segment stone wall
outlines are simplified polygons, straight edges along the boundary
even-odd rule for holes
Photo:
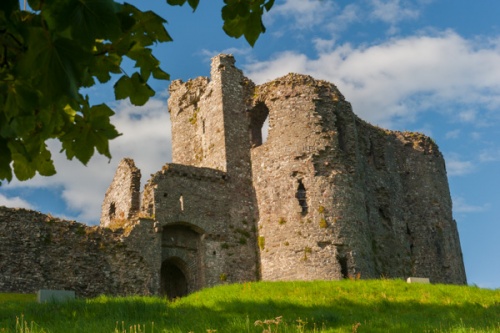
[[[63,289],[76,291],[76,296],[89,297],[102,294],[117,295],[127,295],[138,294],[149,295],[158,293],[159,266],[153,267],[150,260],[160,238],[154,231],[152,221],[142,221],[126,232],[121,229],[114,232],[109,229],[88,226],[75,222],[62,220],[30,210],[6,208],[2,206],[0,210],[0,292],[13,292],[34,293],[40,289]],[[143,252],[139,254],[137,244],[138,239],[143,246]],[[142,255],[149,252],[149,258]]]
[[[451,216],[451,203],[443,157],[432,140],[418,133],[401,133],[380,129],[364,122],[354,115],[350,105],[332,84],[301,75],[292,74],[256,88],[255,110],[261,113],[264,108],[269,113],[269,134],[266,142],[252,149],[252,164],[259,211],[259,236],[263,245],[261,253],[262,278],[266,280],[321,279],[337,279],[349,276],[360,276],[365,278],[425,276],[436,282],[464,284],[466,280],[456,225]]]
[[[90,227],[25,210],[0,207],[0,291],[32,292],[42,288],[76,290],[79,296],[139,294],[159,294],[175,298],[205,287],[223,283],[261,280],[298,280],[339,279],[348,277],[379,278],[429,277],[432,282],[466,284],[466,279],[457,228],[451,213],[451,202],[443,156],[430,138],[417,133],[388,131],[371,125],[358,118],[352,111],[351,106],[333,84],[303,75],[291,74],[257,87],[237,69],[233,56],[221,55],[212,59],[211,78],[199,78],[185,82],[173,81],[170,89],[169,108],[172,126],[173,163],[167,164],[147,181],[141,198],[139,187],[141,174],[131,159],[122,159],[104,199],[100,227]],[[266,118],[269,122],[267,141],[261,135]]]
[[[166,235],[180,232],[172,226],[184,225],[197,233],[199,238],[195,259],[189,259],[188,254],[193,253],[192,249],[180,251],[180,247],[169,244],[163,246],[163,261],[175,258],[184,263],[179,266],[187,266],[189,260],[199,262],[196,267],[180,269],[188,276],[196,275],[197,281],[192,281],[192,290],[225,282],[238,282],[256,280],[259,276],[255,222],[258,214],[252,183],[250,152],[251,144],[248,133],[250,119],[247,114],[254,86],[234,65],[234,57],[222,56],[213,59],[210,79],[200,78],[186,82],[174,81],[170,87],[169,110],[171,116],[172,130],[173,163],[166,166],[152,177],[145,189],[142,204],[144,213],[154,215]],[[184,229],[186,235],[190,232]]]
[[[152,206],[145,199],[144,204],[155,209],[149,212],[155,216],[155,220],[164,229],[164,239],[171,243],[162,242],[162,262],[171,258],[179,258],[186,265],[193,261],[195,266],[187,267],[184,271],[187,276],[197,275],[190,285],[190,291],[226,282],[250,281],[257,279],[256,254],[256,230],[252,227],[253,221],[244,219],[238,207],[233,206],[230,202],[237,202],[225,173],[213,169],[199,168],[174,164],[167,164],[164,169],[153,176],[146,186],[143,197],[151,198]],[[190,231],[196,233],[199,242],[196,248],[187,248],[178,241],[176,235],[179,231],[179,227],[183,227],[186,234]],[[194,259],[190,258],[190,254],[195,255]]]
[[[108,188],[103,201],[101,213],[101,218],[100,222],[102,227],[118,227],[123,226],[129,221],[134,219],[138,214],[140,207],[140,190],[141,172],[135,165],[134,161],[129,158],[124,158],[119,164],[112,182]]]

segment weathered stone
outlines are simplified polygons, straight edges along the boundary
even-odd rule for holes
[[[66,290],[74,290],[79,297],[90,297],[102,294],[119,295],[141,294],[146,295],[156,294],[159,283],[160,257],[160,236],[154,232],[153,221],[136,221],[129,230],[119,229],[113,231],[107,228],[91,227],[72,221],[66,221],[36,212],[23,209],[7,208],[0,205],[0,292],[12,292],[35,293],[41,289]]]
[[[65,302],[70,301],[75,299],[75,293],[74,291],[62,290],[48,290],[42,289],[37,292],[37,299],[38,303],[53,302]]]
[[[428,284],[430,283],[430,279],[429,278],[413,277],[408,277],[407,279],[407,283],[415,283]]]
[[[42,287],[75,289],[80,295],[111,294],[167,294],[174,297],[221,283],[260,280],[295,280],[340,279],[348,277],[375,278],[404,278],[410,276],[428,276],[432,282],[466,284],[466,279],[457,228],[451,213],[451,202],[443,157],[433,140],[419,133],[390,131],[373,126],[359,119],[334,85],[305,75],[291,74],[257,87],[235,67],[233,56],[219,55],[212,60],[211,78],[198,78],[187,82],[173,81],[170,88],[169,109],[172,126],[173,163],[167,164],[150,178],[139,198],[140,172],[129,158],[122,161],[106,194],[102,208],[101,227],[90,228],[71,222],[47,223],[48,217],[33,212],[0,208],[0,291],[30,291]],[[267,141],[262,134],[266,118],[269,122]],[[58,266],[63,267],[74,275],[63,276]],[[14,260],[14,254],[18,254],[22,260]]]

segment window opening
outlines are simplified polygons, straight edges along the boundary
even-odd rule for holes
[[[306,215],[308,212],[308,207],[307,203],[306,190],[304,185],[303,184],[301,179],[298,180],[298,185],[296,195],[295,195],[297,199],[302,210],[302,212],[301,210],[302,215]]]
[[[184,211],[184,204],[183,195],[181,194],[179,199],[180,203],[180,207],[181,211]]]
[[[269,110],[263,102],[259,102],[249,111],[250,121],[250,134],[252,147],[257,147],[263,144],[266,140],[268,136],[269,122],[268,120]]]
[[[347,263],[347,258],[344,256],[337,256],[337,260],[340,266],[341,270],[341,274],[344,279],[348,278],[349,277]]]
[[[110,205],[109,210],[109,214],[108,214],[110,219],[111,219],[115,218],[116,212],[116,206],[114,202],[113,201]]]

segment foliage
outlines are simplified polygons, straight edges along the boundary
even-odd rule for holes
[[[168,80],[170,76],[160,68],[160,62],[153,56],[151,48],[154,44],[173,41],[163,24],[167,22],[153,11],[142,11],[132,5],[111,0],[27,0],[30,10],[21,10],[19,0],[1,0],[0,5],[0,185],[2,180],[10,181],[14,174],[20,181],[32,178],[37,172],[46,177],[56,173],[51,154],[47,147],[47,140],[58,139],[68,159],[75,158],[86,164],[96,151],[110,159],[109,141],[120,135],[110,121],[113,112],[106,104],[92,105],[88,97],[81,94],[82,89],[110,81],[113,75],[120,76],[114,85],[115,99],[129,99],[133,105],[144,105],[155,93],[148,83],[149,78]],[[252,46],[265,30],[261,19],[264,12],[272,8],[274,0],[225,0],[222,9],[223,29],[229,36],[239,38],[243,35]],[[135,63],[136,72],[130,74],[124,73],[121,66],[125,58]],[[187,1],[194,11],[200,0],[167,0],[168,5],[183,5]]]
[[[54,303],[38,304],[32,299],[14,300],[10,295],[0,294],[0,332],[15,332],[16,320],[23,313],[28,326],[38,327],[38,332],[86,332],[105,333],[115,332],[118,326],[121,332],[136,326],[146,327],[145,332],[206,332],[208,328],[221,332],[250,332],[261,333],[265,329],[282,332],[353,332],[355,327],[359,332],[500,332],[500,290],[490,290],[464,286],[408,284],[403,281],[379,280],[344,280],[339,281],[291,282],[264,282],[227,285],[203,290],[172,302],[156,297],[140,297],[114,298],[102,296],[94,299],[80,300],[60,304]]]

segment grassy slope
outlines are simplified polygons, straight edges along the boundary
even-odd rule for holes
[[[23,314],[27,324],[36,323],[32,332],[191,332],[200,333],[214,328],[219,332],[263,332],[263,327],[253,325],[258,320],[273,319],[282,315],[282,321],[278,326],[271,324],[272,332],[309,332],[500,332],[500,290],[488,290],[472,287],[407,284],[401,281],[377,280],[373,281],[335,281],[258,283],[238,284],[207,289],[171,303],[158,298],[131,297],[127,298],[113,298],[103,297],[87,300],[80,300],[65,304],[36,304],[33,297],[16,300],[14,295],[0,295],[0,332],[15,332],[15,317]],[[306,322],[304,331],[299,321]],[[130,325],[142,325],[132,329]]]

